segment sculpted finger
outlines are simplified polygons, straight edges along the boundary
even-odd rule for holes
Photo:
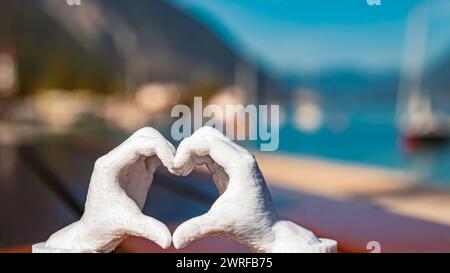
[[[193,242],[204,237],[216,234],[221,232],[219,223],[217,223],[218,219],[214,220],[208,212],[206,214],[193,218],[185,222],[178,227],[175,231],[173,235],[173,242],[174,246],[178,249],[183,248],[187,246]]]
[[[129,234],[135,236],[142,237],[147,239],[153,241],[164,249],[170,247],[172,239],[171,234],[169,230],[166,225],[159,221],[154,218],[143,215],[140,215],[128,223],[127,224],[127,229]]]
[[[229,174],[231,173],[233,169],[247,166],[250,163],[254,161],[253,156],[243,148],[234,143],[217,130],[211,127],[206,126],[198,130],[190,137],[181,142],[177,150],[174,161],[174,169],[183,175],[185,175],[191,171],[195,165],[195,157],[200,157],[209,156]]]
[[[204,126],[196,131],[193,135],[201,138],[202,137],[206,137],[213,136],[220,140],[227,143],[233,147],[236,150],[242,153],[249,153],[246,149],[238,145],[220,131],[215,128],[208,126]]]
[[[160,132],[155,129],[151,127],[145,127],[135,132],[131,137],[136,136],[143,136],[149,138],[154,139],[155,147],[154,145],[154,150],[156,154],[166,168],[172,169],[173,165],[173,161],[175,154],[175,148]]]
[[[99,159],[97,162],[100,166],[107,166],[110,172],[116,172],[124,167],[135,163],[141,156],[150,157],[156,154],[163,164],[168,168],[172,168],[175,151],[174,147],[158,132],[155,129],[147,127],[139,130],[124,142],[107,154]]]
[[[173,145],[165,139],[161,139],[159,144],[156,145],[155,150],[156,154],[161,161],[164,166],[169,170],[173,170],[173,163],[175,155],[175,149]]]
[[[173,172],[174,173],[180,175],[186,176],[187,175],[194,169],[195,165],[195,164],[192,151],[191,139],[189,138],[185,138],[179,145],[174,159]]]

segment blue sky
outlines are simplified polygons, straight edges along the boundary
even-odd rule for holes
[[[415,7],[424,2],[430,2],[434,0],[381,0],[381,6],[369,6],[365,0],[170,0],[166,0],[186,11],[211,28],[230,45],[247,56],[267,65],[275,71],[284,72],[315,73],[325,70],[345,67],[371,71],[380,71],[398,69],[402,60],[407,20],[409,12]],[[429,52],[430,56],[436,56],[450,49],[450,5],[447,5],[447,11],[437,16],[433,15],[430,34]]]

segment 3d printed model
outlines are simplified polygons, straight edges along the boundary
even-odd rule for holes
[[[176,248],[182,248],[197,240],[206,236],[223,235],[240,242],[257,252],[337,252],[337,241],[318,238],[310,231],[292,222],[280,219],[275,210],[269,190],[254,158],[248,151],[234,143],[217,130],[210,127],[203,127],[181,142],[175,155],[175,149],[160,133],[151,128],[141,129],[119,146],[106,155],[97,160],[92,177],[83,217],[77,222],[57,232],[49,238],[47,242],[34,245],[33,252],[110,252],[129,235],[141,236],[155,242],[165,249],[171,245],[171,235],[166,226],[155,219],[142,214],[142,209],[156,169],[161,163],[172,173],[185,176],[192,172],[196,165],[206,164],[221,195],[206,214],[191,219],[180,225],[173,234],[173,243]]]
[[[254,158],[248,151],[237,145],[217,130],[211,127],[203,127],[195,132],[192,136],[183,140],[179,146],[174,161],[174,169],[177,174],[187,175],[194,169],[195,165],[206,164],[221,195],[215,202],[207,213],[189,220],[178,227],[173,235],[173,243],[176,248],[181,248],[198,239],[210,235],[222,234],[245,244],[254,251],[261,252],[336,252],[337,243],[333,240],[319,239],[310,231],[299,226],[289,221],[281,220],[275,210],[270,193],[263,176]]]
[[[148,191],[152,183],[155,170],[162,163],[169,171],[172,167],[175,149],[159,132],[152,128],[145,128],[138,131],[120,145],[107,154],[96,161],[90,183],[84,214],[80,220],[62,229],[54,234],[44,243],[33,245],[33,252],[111,252],[129,235],[144,237],[155,242],[163,248],[168,248],[171,243],[171,233],[164,224],[153,218],[145,215],[141,212],[146,200]]]

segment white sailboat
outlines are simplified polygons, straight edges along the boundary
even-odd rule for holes
[[[405,54],[403,64],[397,103],[397,118],[402,137],[412,140],[425,141],[440,141],[450,139],[450,117],[442,113],[438,113],[433,107],[431,92],[422,87],[423,72],[425,65],[425,57],[428,37],[429,19],[430,14],[433,8],[424,4],[415,9],[409,16],[405,42]]]

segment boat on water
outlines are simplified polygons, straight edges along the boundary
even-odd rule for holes
[[[426,5],[422,5],[411,13],[408,20],[407,33],[405,43],[405,54],[403,64],[397,101],[397,120],[400,132],[400,136],[408,143],[416,144],[421,143],[439,144],[450,140],[450,115],[444,111],[441,111],[434,106],[432,96],[432,91],[423,87],[423,80],[426,67],[425,60],[428,43],[429,19],[433,9]]]
[[[417,94],[412,94],[408,99],[408,103],[406,111],[400,119],[400,123],[399,126],[402,137],[410,141],[419,142],[447,142],[450,138],[450,117],[444,114],[439,114],[433,111],[431,100],[429,96],[421,96]]]

